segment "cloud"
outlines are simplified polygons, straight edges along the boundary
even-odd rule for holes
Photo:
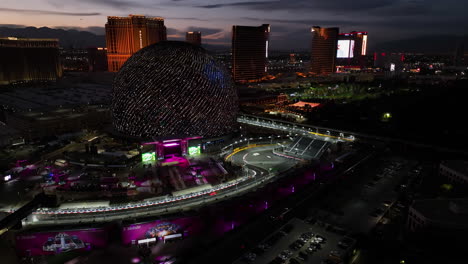
[[[13,28],[23,28],[28,27],[24,25],[12,24],[0,24],[0,27]]]
[[[213,21],[213,19],[204,19],[192,17],[174,17],[166,16],[163,18],[173,20],[185,20],[202,21]],[[179,0],[182,1],[184,0]]]
[[[195,6],[195,7],[211,9],[216,8],[228,7],[237,6],[241,7],[258,6],[274,4],[278,3],[278,1],[265,1],[257,2],[254,1],[250,2],[239,2],[220,4],[215,4],[203,5]]]
[[[151,6],[147,3],[137,1],[115,0],[82,0],[78,1],[74,0],[48,0],[48,4],[49,3],[54,6],[59,8],[63,8],[67,6],[68,4],[77,2],[90,4],[94,6],[110,7],[116,9],[127,10],[130,8],[142,8],[161,9],[156,6],[157,5]]]
[[[35,15],[52,15],[73,16],[94,16],[103,15],[100,13],[94,12],[90,13],[76,12],[69,12],[53,11],[45,10],[25,9],[20,9],[4,8],[0,8],[0,12],[10,12],[26,14]]]
[[[258,10],[268,12],[274,10],[299,12],[304,11],[317,10],[338,11],[342,11],[344,10],[349,12],[360,11],[389,6],[395,3],[395,0],[381,0],[377,1],[373,0],[355,0],[351,1],[333,0],[298,0],[294,1],[288,0],[279,0],[275,1],[258,1],[236,2],[217,4],[199,5],[194,7],[211,9],[229,7],[237,7]]]
[[[266,18],[244,17],[243,18],[243,19],[252,21],[256,21],[262,23],[277,23],[294,24],[311,26],[316,25],[330,26],[349,25],[355,25],[360,24],[360,22],[356,20],[335,20],[313,19],[282,19],[272,18],[274,19]]]
[[[185,38],[185,32],[181,30],[174,28],[167,28],[167,35],[168,39],[179,40],[184,40]]]

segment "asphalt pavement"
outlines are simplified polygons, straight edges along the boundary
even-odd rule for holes
[[[338,243],[344,236],[325,230],[325,228],[316,224],[309,224],[299,219],[294,218],[285,225],[292,225],[292,230],[286,235],[281,238],[270,248],[258,255],[255,260],[250,262],[246,261],[244,257],[242,257],[235,261],[234,264],[243,264],[247,263],[258,264],[268,264],[280,254],[283,250],[289,250],[293,252],[293,255],[288,259],[297,258],[300,251],[305,252],[310,244],[310,242],[308,242],[298,250],[291,250],[289,247],[292,243],[299,239],[300,235],[306,232],[311,232],[314,236],[318,235],[325,238],[324,242],[321,244],[321,248],[312,253],[308,253],[306,261],[300,261],[300,263],[309,264],[313,264],[320,263],[327,258],[331,251],[343,251],[338,248]],[[279,228],[274,234],[280,232]],[[269,237],[262,242],[265,243],[269,238]]]
[[[349,176],[357,181],[337,195],[328,197],[321,203],[325,204],[329,204],[330,209],[320,210],[318,212],[318,216],[326,221],[346,228],[354,233],[369,233],[381,218],[388,207],[383,204],[384,201],[389,201],[393,203],[397,198],[398,194],[395,190],[401,180],[408,172],[414,164],[414,162],[401,160],[389,157],[387,161],[382,161],[374,167],[368,167],[364,170],[360,170],[354,174]],[[382,178],[376,181],[373,179],[389,164],[390,160],[402,164],[402,168],[386,174],[382,174]],[[383,212],[374,216],[370,215],[378,208],[384,209]],[[314,214],[317,210],[312,208],[309,213]]]

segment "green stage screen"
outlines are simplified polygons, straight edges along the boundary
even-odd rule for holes
[[[155,152],[147,152],[149,153],[144,153],[141,155],[142,159],[143,162],[147,162],[154,161],[156,160],[156,156]]]
[[[188,150],[190,156],[194,156],[202,154],[201,153],[201,146],[191,146],[193,147],[189,147]]]

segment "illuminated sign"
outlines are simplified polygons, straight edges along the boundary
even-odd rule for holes
[[[390,71],[392,72],[396,71],[395,70],[396,65],[393,63],[391,63],[390,66]]]
[[[178,146],[181,144],[177,143],[167,143],[162,146],[167,147],[171,147]]]
[[[339,40],[338,43],[337,58],[353,58],[354,56],[354,40]]]
[[[266,44],[266,50],[265,55],[267,59],[268,57],[268,52],[269,46],[269,42],[267,39]]]
[[[143,163],[144,162],[148,162],[157,160],[156,159],[156,153],[154,152],[150,152],[148,153],[144,153],[141,155]]]
[[[189,147],[188,150],[189,155],[192,156],[200,155],[201,153],[201,146],[191,146],[193,147]]]
[[[365,56],[367,51],[367,40],[368,36],[366,35],[364,35],[363,38],[362,46],[362,50],[361,55]]]

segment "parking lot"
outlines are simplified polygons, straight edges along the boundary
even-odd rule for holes
[[[317,209],[312,207],[309,215],[315,215],[317,219],[322,219],[327,222],[335,224],[346,228],[355,233],[367,233],[371,231],[397,199],[398,195],[397,189],[401,180],[415,164],[413,161],[389,160],[374,168],[361,171],[349,176],[356,180],[347,188],[336,197],[329,197],[323,201],[327,208]]]
[[[335,232],[327,231],[324,223],[316,222],[315,221],[309,222],[294,218],[263,241],[255,248],[233,263],[253,263],[257,264],[278,263],[303,263],[318,264],[324,261],[331,263],[338,263],[339,260],[346,255],[352,253],[356,241],[343,235]]]

